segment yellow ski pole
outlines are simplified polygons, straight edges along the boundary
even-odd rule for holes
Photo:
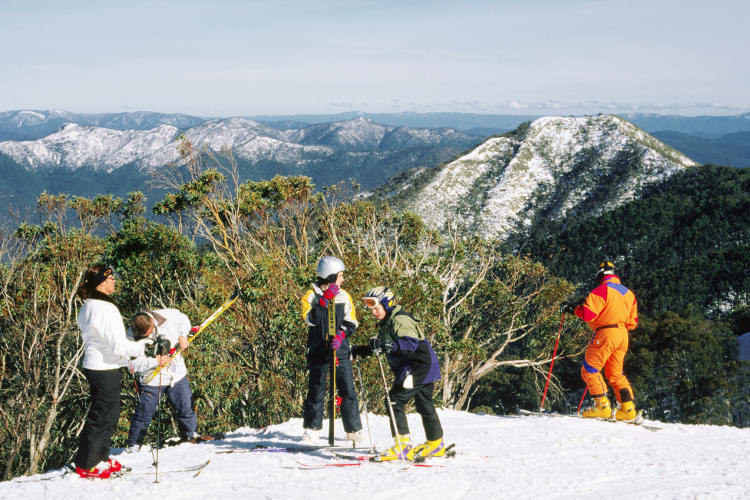
[[[334,434],[336,410],[336,350],[332,348],[330,355],[331,355],[330,368],[330,376],[331,378],[329,386],[330,391],[329,398],[329,446],[334,446]],[[336,297],[334,296],[330,301],[328,305],[328,342],[332,341],[336,334]]]

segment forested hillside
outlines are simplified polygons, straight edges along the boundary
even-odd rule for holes
[[[641,311],[651,315],[671,310],[679,313],[702,312],[718,318],[748,302],[750,291],[750,171],[711,165],[686,169],[660,183],[645,190],[641,198],[600,216],[587,218],[569,217],[559,223],[542,219],[508,243],[507,247],[545,263],[553,272],[585,287],[591,284],[592,264],[607,258],[615,262],[618,272],[639,295]]]

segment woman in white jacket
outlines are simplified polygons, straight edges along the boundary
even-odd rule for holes
[[[115,277],[111,268],[97,264],[88,269],[77,292],[84,302],[77,316],[84,346],[83,371],[90,385],[91,404],[86,421],[79,438],[79,448],[74,461],[77,473],[83,477],[95,477],[106,478],[123,467],[117,461],[109,457],[112,436],[116,428],[120,413],[121,367],[126,366],[130,358],[143,355],[149,349],[143,344],[128,340],[120,312],[110,297],[115,290]]]

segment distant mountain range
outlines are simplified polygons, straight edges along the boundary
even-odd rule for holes
[[[15,206],[29,205],[41,190],[79,194],[89,193],[97,187],[110,186],[113,178],[119,179],[113,194],[123,196],[125,186],[146,191],[151,170],[180,160],[176,142],[181,136],[191,141],[196,149],[215,152],[231,151],[239,166],[242,180],[271,178],[275,175],[308,175],[320,187],[351,178],[367,189],[373,188],[405,169],[440,164],[480,142],[482,138],[452,129],[420,129],[381,125],[364,118],[283,130],[242,118],[204,120],[194,127],[182,128],[168,123],[145,129],[118,129],[68,123],[49,135],[33,141],[0,141],[0,168],[19,182],[0,185],[0,200]],[[15,119],[33,117],[35,126],[40,126],[40,116],[17,113]],[[151,116],[155,121],[166,120],[167,116]]]
[[[194,127],[207,119],[181,114],[169,114],[150,112],[83,114],[52,110],[18,110],[14,111],[0,112],[0,141],[26,141],[40,139],[59,130],[66,124],[73,124],[106,128],[117,130],[146,130],[155,128],[161,125],[169,125],[179,128],[185,128]]]
[[[28,169],[53,168],[61,167],[73,170],[87,165],[97,170],[110,171],[131,163],[144,171],[180,160],[174,140],[184,136],[198,148],[207,148],[216,152],[226,149],[245,162],[275,161],[298,166],[319,162],[324,158],[340,152],[386,153],[395,150],[410,150],[423,147],[464,149],[478,142],[481,138],[451,129],[417,129],[380,125],[361,117],[349,121],[312,125],[301,129],[279,130],[244,118],[232,118],[219,120],[209,120],[186,130],[170,125],[160,125],[155,128],[140,130],[121,130],[68,123],[56,132],[35,141],[0,141],[0,151]]]
[[[581,218],[599,215],[638,197],[643,189],[697,163],[651,136],[624,119],[611,115],[577,118],[549,117],[539,119],[500,137],[490,138],[466,154],[448,163],[432,168],[422,168],[405,172],[375,192],[376,197],[389,200],[398,207],[416,212],[433,228],[442,228],[447,224],[458,224],[468,233],[504,239],[533,225],[539,220],[562,220],[572,215]]]
[[[675,131],[656,131],[651,134],[661,141],[673,147],[702,164],[710,163],[720,165],[739,167],[750,167],[750,132],[738,132],[711,139],[702,137],[697,137]]]
[[[537,120],[541,115],[507,115],[456,113],[414,113],[410,112],[389,114],[379,113],[348,112],[339,114],[319,115],[253,116],[251,119],[262,122],[278,122],[297,125],[323,122],[347,120],[357,117],[368,118],[379,123],[412,127],[424,127],[428,128],[447,127],[473,133],[484,130],[486,136],[513,130],[523,122]],[[731,116],[696,116],[664,115],[644,113],[619,113],[617,114],[650,133],[657,131],[672,131],[704,138],[715,138],[738,132],[750,132],[750,113]]]
[[[182,114],[170,114],[151,112],[134,112],[85,114],[45,110],[17,110],[0,112],[0,140],[35,140],[46,136],[58,130],[66,123],[123,130],[145,130],[164,125],[171,125],[181,129],[194,127],[205,121],[214,120],[221,117],[199,117]],[[279,130],[300,129],[315,124],[350,121],[359,118],[364,118],[380,124],[413,128],[451,128],[462,131],[481,130],[502,133],[512,130],[524,122],[536,120],[541,115],[505,115],[439,112],[435,113],[369,113],[353,111],[334,114],[300,115],[265,115],[247,116],[243,118],[265,124]],[[703,138],[715,138],[739,132],[750,132],[750,113],[728,116],[688,116],[639,113],[624,113],[619,115],[650,133],[658,131],[672,131]]]
[[[621,116],[673,147],[702,163],[711,163],[739,167],[750,167],[750,155],[747,137],[750,132],[750,113],[731,116],[698,116],[694,117],[640,113],[628,113]],[[413,128],[449,128],[475,136],[486,137],[507,132],[525,122],[541,118],[536,115],[503,115],[460,113],[368,113],[352,111],[338,114],[303,115],[263,115],[244,117],[272,129],[288,131],[305,129],[311,126],[350,121],[361,118],[389,126]],[[62,111],[21,110],[0,112],[0,141],[26,141],[40,139],[59,131],[66,124],[71,123],[87,127],[91,126],[116,130],[150,130],[165,124],[184,131],[217,118],[147,112],[79,114]]]
[[[672,131],[694,136],[708,138],[715,138],[739,132],[750,132],[750,113],[728,116],[702,116],[688,117],[676,115],[665,115],[642,113],[626,113],[621,116],[649,132],[662,131]]]

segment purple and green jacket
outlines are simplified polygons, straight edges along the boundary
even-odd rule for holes
[[[396,384],[401,384],[408,375],[412,374],[414,385],[431,383],[439,380],[441,376],[438,359],[430,343],[425,337],[419,325],[419,321],[410,314],[402,310],[400,306],[395,306],[389,315],[378,323],[378,336],[382,340],[391,339],[394,344],[394,352],[387,355],[388,363],[394,374]]]

